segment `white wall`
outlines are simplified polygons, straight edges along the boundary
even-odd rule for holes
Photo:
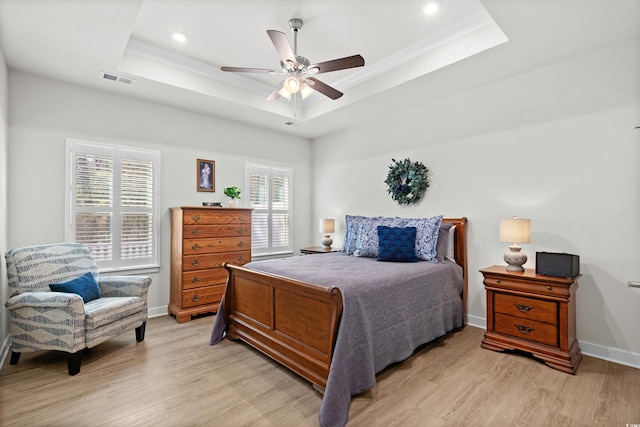
[[[467,216],[469,220],[469,321],[485,325],[485,294],[479,269],[494,264],[500,264],[507,245],[498,241],[498,220],[515,215],[532,219],[532,242],[523,249],[530,258],[525,267],[534,267],[536,251],[567,252],[580,255],[582,275],[577,296],[577,334],[584,352],[640,366],[640,289],[627,288],[628,279],[640,280],[638,247],[640,224],[640,131],[632,129],[640,123],[640,39],[633,40],[506,79],[366,123],[313,142],[314,217],[332,215],[343,220],[337,222],[336,245],[341,245],[345,214],[417,216]],[[392,158],[401,159],[408,157],[429,166],[431,185],[424,200],[412,207],[400,207],[388,196],[384,182]],[[460,78],[459,67],[468,66],[463,62],[441,71]]]
[[[8,339],[9,331],[8,314],[4,307],[7,297],[7,284],[6,269],[3,255],[7,248],[7,218],[8,214],[7,203],[8,183],[7,179],[8,151],[7,133],[8,113],[8,75],[6,63],[2,49],[0,47],[0,254],[2,254],[2,258],[0,258],[0,361],[4,360],[4,356],[3,351],[8,351]]]
[[[11,71],[9,75],[9,144],[8,247],[64,240],[64,172],[65,138],[70,137],[161,150],[161,270],[152,276],[153,282],[149,295],[150,314],[165,314],[169,300],[170,226],[168,208],[175,206],[201,205],[202,201],[227,201],[221,189],[232,184],[244,188],[244,161],[288,166],[294,169],[293,206],[295,215],[293,232],[294,248],[307,246],[311,240],[310,207],[311,178],[310,163],[310,142],[306,139],[279,134],[207,116]],[[215,193],[196,192],[196,158],[216,161]]]

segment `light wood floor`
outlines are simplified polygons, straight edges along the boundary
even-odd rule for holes
[[[74,377],[67,376],[65,355],[54,352],[25,353],[17,366],[9,366],[8,357],[0,371],[0,426],[15,426],[317,426],[321,397],[309,384],[245,345],[227,341],[211,348],[208,343],[213,317],[204,317],[179,325],[172,317],[149,319],[145,342],[136,345],[133,331],[96,347],[83,357],[81,373]],[[467,327],[441,341],[422,349],[407,360],[380,373],[374,388],[352,399],[349,426],[622,426],[628,423],[640,423],[640,370],[584,356],[575,376],[556,371],[533,359],[517,354],[505,354],[480,349],[483,330]]]

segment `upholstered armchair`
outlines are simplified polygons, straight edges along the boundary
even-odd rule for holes
[[[10,312],[11,348],[10,365],[18,364],[21,353],[45,350],[57,350],[69,353],[68,360],[68,373],[73,376],[80,371],[82,349],[93,347],[115,336],[134,329],[137,342],[143,341],[148,314],[147,297],[151,279],[145,276],[107,276],[99,277],[96,263],[88,249],[83,245],[75,243],[55,243],[11,249],[5,254],[8,278],[9,298],[5,305]],[[63,292],[51,292],[50,284],[54,288],[67,290]]]

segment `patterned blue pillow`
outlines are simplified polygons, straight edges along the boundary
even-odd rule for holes
[[[84,303],[100,298],[100,289],[92,273],[89,272],[84,275],[70,281],[59,284],[50,284],[49,286],[52,291],[57,292],[73,293],[77,294],[83,298]]]
[[[358,235],[356,244],[356,248],[353,255],[359,257],[372,257],[374,258],[378,256],[378,244],[379,246],[377,226],[402,227],[402,219],[395,217],[374,217],[372,218],[366,218],[361,221],[358,230]]]
[[[414,218],[404,219],[402,226],[407,227],[416,227],[417,231],[416,238],[416,251],[418,259],[427,261],[436,262],[437,243],[439,230],[442,220],[442,215],[429,218]]]
[[[346,215],[345,218],[345,234],[343,246],[342,251],[343,252],[349,255],[353,254],[356,248],[356,244],[358,236],[358,229],[360,224],[366,217],[362,216]]]
[[[378,226],[377,228],[379,243],[379,247],[377,261],[403,262],[417,262],[416,251],[416,227],[406,227],[402,228],[398,227]]]

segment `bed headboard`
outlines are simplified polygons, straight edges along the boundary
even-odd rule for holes
[[[467,302],[468,278],[469,274],[467,268],[467,217],[462,217],[460,218],[443,218],[443,222],[451,223],[456,226],[454,237],[454,251],[456,263],[462,267],[464,276],[463,293],[463,307],[464,311],[463,316],[463,320],[466,324]]]

